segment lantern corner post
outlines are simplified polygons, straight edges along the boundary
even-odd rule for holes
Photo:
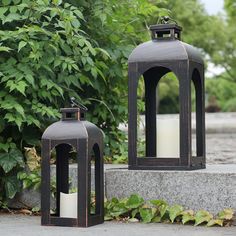
[[[137,94],[138,80],[140,76],[139,72],[138,71],[138,63],[135,63],[129,62],[128,67],[128,168],[131,169],[135,168],[137,165]]]
[[[77,198],[78,204],[78,210],[77,208],[78,213],[78,217],[77,221],[79,227],[88,227],[90,222],[89,223],[90,207],[90,191],[91,185],[89,181],[89,175],[90,175],[89,170],[89,166],[88,145],[88,138],[82,138],[77,140],[77,152],[78,172],[78,200]]]
[[[205,64],[201,63],[192,62],[191,65],[191,78],[194,85],[196,102],[196,153],[196,157],[192,157],[192,162],[197,166],[200,168],[206,168],[206,163],[205,142],[205,91],[204,69],[204,65]],[[194,162],[194,158],[196,159]]]
[[[180,124],[179,122],[180,128],[180,166],[187,170],[187,169],[191,169],[191,165],[192,145],[192,138],[191,115],[191,78],[190,71],[189,60],[182,60],[184,61],[179,61],[175,63],[176,67],[173,71],[177,76],[179,80],[179,90],[180,112]]]

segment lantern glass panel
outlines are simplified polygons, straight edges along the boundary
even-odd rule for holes
[[[62,143],[53,148],[51,152],[51,162],[56,165],[55,173],[50,172],[51,174],[51,198],[50,203],[52,211],[52,216],[55,216],[67,218],[77,218],[77,204],[78,182],[78,171],[77,152],[75,148],[70,144]]]
[[[96,144],[94,144],[94,145],[91,152],[90,173],[91,184],[90,189],[91,203],[90,214],[92,215],[96,215],[100,214],[99,200],[100,192],[100,188],[101,188],[99,180],[99,167],[100,163],[99,161],[100,157],[100,153],[99,146]]]

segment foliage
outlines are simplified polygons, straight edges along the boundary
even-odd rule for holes
[[[135,222],[142,221],[143,223],[158,222],[172,222],[170,223],[178,222],[182,222],[183,224],[190,223],[194,223],[194,225],[203,225],[210,226],[217,225],[222,226],[229,225],[233,218],[234,212],[232,209],[225,209],[217,214],[215,217],[207,211],[203,210],[200,210],[195,213],[191,210],[186,210],[180,205],[175,205],[171,206],[166,202],[162,200],[153,200],[146,202],[138,195],[134,194],[127,198],[119,200],[117,198],[113,198],[105,201],[105,220],[110,220],[115,219],[119,220],[124,219],[128,220],[130,222]]]
[[[22,181],[23,186],[23,189],[29,189],[31,188],[35,190],[39,189],[41,184],[41,178],[40,174],[41,170],[40,165],[41,157],[38,156],[35,148],[34,147],[32,148],[25,148],[26,164],[26,166],[24,170],[17,173],[17,178]]]
[[[216,101],[215,101],[222,111],[236,112],[235,98],[236,100],[236,85],[234,82],[223,79],[225,78],[218,77],[220,78],[210,79],[206,80],[206,92],[208,101],[207,102],[209,103],[212,98],[214,97]],[[210,105],[210,104],[207,104],[207,106]]]
[[[66,0],[62,1],[52,0],[0,0],[0,83],[1,87],[0,96],[0,109],[1,113],[0,122],[0,153],[3,159],[2,166],[8,171],[11,166],[15,166],[10,174],[1,169],[1,177],[14,176],[12,172],[17,171],[19,158],[14,159],[16,153],[23,151],[23,147],[33,145],[39,148],[41,134],[48,125],[60,117],[59,108],[68,105],[69,97],[74,97],[89,108],[88,119],[102,128],[105,133],[106,155],[120,154],[120,144],[125,138],[124,134],[118,130],[118,125],[127,120],[127,59],[132,49],[148,35],[148,30],[143,30],[147,21],[153,14],[158,16],[160,9],[151,3],[143,0],[121,1],[123,2],[94,0],[87,1]],[[10,145],[14,145],[10,150],[6,149]],[[0,183],[2,190],[4,182]],[[11,197],[15,194],[11,193]]]
[[[21,170],[24,166],[24,164],[23,157],[19,149],[18,150],[15,144],[16,143],[13,143],[11,138],[9,138],[7,143],[3,144],[0,144],[0,207],[2,206],[6,206],[5,198],[12,198],[15,196],[16,192],[20,190],[20,182],[15,175],[16,171]]]

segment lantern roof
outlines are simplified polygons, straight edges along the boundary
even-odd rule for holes
[[[103,132],[94,124],[90,122],[85,120],[85,111],[87,111],[87,108],[83,107],[79,107],[61,108],[60,110],[62,114],[61,120],[50,125],[45,131],[42,136],[42,139],[58,140],[75,139],[85,139],[89,138],[93,139],[102,138],[103,136]]]
[[[141,44],[136,47],[133,51],[129,57],[128,61],[129,63],[136,62],[166,62],[182,60],[187,60],[197,62],[203,64],[203,60],[200,51],[196,48],[188,44],[183,42],[180,40],[181,32],[182,28],[176,24],[172,24],[164,23],[165,24],[151,25],[150,28],[152,35],[152,40]]]

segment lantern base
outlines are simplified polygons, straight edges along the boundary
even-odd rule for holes
[[[104,217],[103,217],[99,215],[91,215],[89,218],[89,220],[87,222],[81,223],[75,218],[67,218],[63,217],[51,216],[49,217],[47,222],[42,220],[41,223],[42,226],[54,226],[71,227],[88,227],[93,226],[95,225],[104,223]]]
[[[148,157],[140,157],[136,158],[136,164],[129,164],[128,170],[133,170],[191,170],[204,169],[206,168],[205,161],[205,157],[191,157],[189,165],[183,165],[181,162],[181,158],[166,158]]]

